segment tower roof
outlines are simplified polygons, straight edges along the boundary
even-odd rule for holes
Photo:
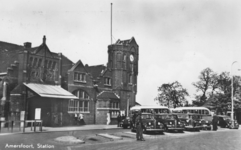
[[[122,40],[118,39],[115,44],[122,45],[130,45],[132,43],[136,44],[137,46],[137,44],[134,37],[130,38],[132,39]]]

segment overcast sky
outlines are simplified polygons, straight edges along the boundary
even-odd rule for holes
[[[107,46],[111,43],[110,32],[110,3],[113,3],[113,41],[129,39],[134,36],[139,46],[139,66],[138,85],[137,102],[144,104],[155,104],[154,99],[157,95],[157,88],[163,84],[178,81],[186,88],[191,96],[195,94],[197,90],[193,87],[192,83],[198,80],[198,76],[203,69],[209,67],[214,71],[218,73],[231,70],[231,64],[235,61],[239,61],[232,67],[234,73],[240,75],[236,70],[241,67],[241,4],[240,0],[117,0],[48,0],[0,0],[0,41],[3,41],[21,45],[25,42],[32,42],[32,46],[39,46],[42,42],[43,35],[47,36],[47,44],[51,51],[56,52],[61,52],[75,63],[80,59],[85,64],[92,65],[107,64]]]

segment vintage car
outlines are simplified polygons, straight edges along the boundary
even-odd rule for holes
[[[200,129],[203,130],[211,130],[212,120],[213,117],[210,115],[211,116],[205,115],[198,115],[198,118],[200,118],[195,121],[199,121],[200,127],[201,125]]]
[[[185,128],[185,127],[184,123],[180,120],[179,119],[177,115],[175,114],[170,113],[166,114],[165,113],[161,114],[157,114],[156,113],[155,118],[161,122],[165,125],[165,131],[174,131],[183,132]]]
[[[150,113],[142,113],[141,115],[143,126],[143,133],[150,132],[163,132],[165,128],[164,124],[160,121],[156,119],[155,118],[154,114]],[[136,131],[136,125],[134,120],[136,119],[134,117],[133,119],[132,123],[133,121],[132,131]]]
[[[130,117],[127,117],[121,121],[120,124],[120,125],[123,129],[132,128],[132,122]]]
[[[232,120],[229,116],[223,115],[217,115],[219,119],[218,121],[218,125],[223,128],[238,129],[239,128],[239,124],[238,124],[237,120],[234,120],[233,126],[232,124]]]
[[[189,130],[200,131],[200,130],[202,127],[200,121],[200,115],[193,113],[181,113],[176,115],[178,116],[178,117],[180,121],[184,123],[185,127],[185,130]]]

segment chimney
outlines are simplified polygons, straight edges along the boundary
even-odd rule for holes
[[[43,41],[44,45],[46,42],[46,36],[44,34]]]
[[[25,42],[24,45],[25,48],[31,48],[31,43],[29,42]]]

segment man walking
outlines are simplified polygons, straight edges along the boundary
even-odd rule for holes
[[[218,120],[218,116],[217,118],[216,114],[214,114],[212,122],[213,127],[213,131],[217,131],[218,127],[217,129]]]
[[[120,112],[117,117],[117,123],[118,121],[117,127],[120,127],[120,123],[122,119],[121,114],[120,116]]]
[[[135,121],[136,127],[136,137],[137,141],[145,141],[143,137],[143,127],[142,129],[143,123],[142,125],[141,111],[138,112],[138,116],[137,116]]]

